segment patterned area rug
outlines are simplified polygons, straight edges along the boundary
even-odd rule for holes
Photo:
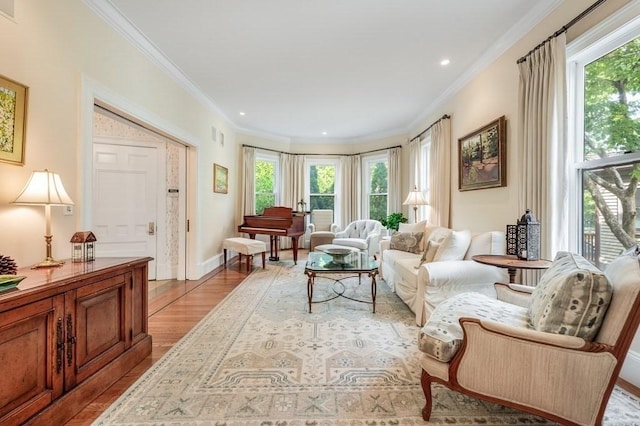
[[[369,304],[335,296],[343,287],[332,280],[317,278],[313,300],[333,299],[326,302],[312,304],[312,314],[308,312],[303,260],[297,267],[286,263],[270,264],[266,270],[257,269],[220,304],[119,398],[94,424],[99,425],[281,425],[425,425],[419,414],[425,401],[420,385],[419,353],[416,342],[418,329],[413,320],[414,316],[384,282],[379,282],[375,315]],[[434,385],[434,407],[430,424],[550,424],[543,419],[474,399]],[[640,424],[640,402],[617,387],[608,407],[606,425]],[[354,299],[371,299],[369,278],[344,278],[344,295]]]

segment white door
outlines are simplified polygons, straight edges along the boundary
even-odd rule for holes
[[[94,159],[93,170],[93,216],[94,232],[97,238],[96,256],[111,257],[149,256],[156,259],[157,187],[157,152],[156,148],[94,143],[93,148]],[[156,279],[156,264],[153,260],[149,265],[149,279]]]

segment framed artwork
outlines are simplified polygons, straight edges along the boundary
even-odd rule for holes
[[[24,153],[26,120],[27,94],[27,87],[6,78],[0,76],[0,161],[21,165],[24,165]]]
[[[458,153],[459,159],[459,190],[463,191],[506,186],[506,166],[506,120],[503,116],[459,139]]]
[[[228,169],[218,164],[214,163],[213,178],[213,186],[214,192],[219,193],[228,193]]]

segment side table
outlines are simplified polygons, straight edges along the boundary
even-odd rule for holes
[[[530,269],[537,270],[548,269],[552,263],[551,261],[542,259],[538,260],[523,260],[514,255],[472,255],[472,260],[480,263],[499,267],[503,268],[507,268],[510,283],[515,283],[516,269]]]

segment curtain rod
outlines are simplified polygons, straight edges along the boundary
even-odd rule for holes
[[[435,125],[439,122],[444,119],[448,119],[451,117],[447,114],[444,114],[443,116],[434,122],[425,129],[409,140],[409,142],[411,142],[417,139],[418,139],[428,131]]]
[[[344,156],[351,156],[367,154],[376,152],[383,151],[395,148],[403,148],[399,145],[385,148],[376,149],[355,154],[328,154],[306,153],[296,153],[294,154],[287,152],[267,148],[243,144],[242,146],[261,150],[268,151],[281,154],[300,155],[309,156],[325,156],[329,155]]]
[[[565,32],[571,27],[607,0],[598,0],[589,7],[546,39],[531,50],[525,55],[517,60],[517,65],[527,60],[530,55],[543,46],[548,42],[553,39],[557,37],[561,34]]]

